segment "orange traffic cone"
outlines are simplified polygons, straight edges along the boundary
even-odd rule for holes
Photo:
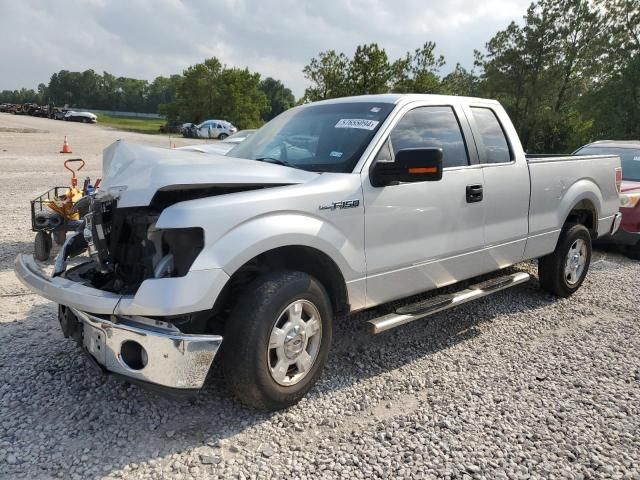
[[[68,154],[72,153],[72,151],[67,139],[67,136],[64,137],[64,141],[61,152],[59,153],[64,153]]]

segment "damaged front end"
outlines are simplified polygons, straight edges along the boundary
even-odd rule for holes
[[[205,248],[205,229],[210,227],[211,210],[201,208],[203,199],[220,195],[241,194],[248,191],[303,183],[315,179],[319,174],[265,163],[139,145],[118,141],[105,150],[103,158],[103,181],[99,191],[79,202],[84,220],[78,231],[68,236],[57,258],[52,276],[45,273],[32,255],[20,254],[15,261],[15,274],[27,287],[60,306],[60,319],[64,334],[74,338],[101,368],[133,380],[175,389],[195,390],[201,388],[222,340],[220,325],[216,316],[217,301],[224,296],[231,277],[210,255],[205,261],[197,262]],[[172,207],[194,201],[193,209],[186,208],[186,219],[174,213],[183,209]]]
[[[151,207],[139,207],[117,208],[117,199],[92,199],[91,207],[84,218],[84,228],[74,236],[70,238],[64,246],[56,266],[55,275],[59,275],[64,272],[67,259],[87,251],[92,260],[91,264],[78,269],[71,269],[64,274],[75,276],[77,280],[101,290],[124,294],[135,294],[142,282],[148,279],[173,278],[185,276],[196,258],[204,246],[204,231],[200,228],[157,229],[156,224],[161,212]]]
[[[59,319],[64,335],[76,341],[102,371],[120,376],[171,395],[191,394],[202,387],[214,358],[222,342],[222,337],[208,328],[212,303],[228,278],[221,270],[190,271],[190,267],[204,246],[204,231],[200,228],[157,229],[156,224],[161,212],[153,207],[117,208],[117,199],[92,199],[80,230],[68,237],[57,258],[53,277],[47,277],[30,256],[22,255],[16,259],[16,274],[28,286],[59,304]],[[67,261],[86,252],[90,258],[67,268]]]

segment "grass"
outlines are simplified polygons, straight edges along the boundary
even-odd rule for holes
[[[104,125],[110,126],[121,130],[139,133],[156,134],[160,134],[159,127],[165,123],[164,119],[132,118],[118,117],[102,114],[98,114],[98,123]]]

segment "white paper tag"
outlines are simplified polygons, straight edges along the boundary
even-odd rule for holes
[[[335,128],[342,128],[357,129],[372,130],[378,125],[379,121],[366,119],[340,119],[335,126]]]
[[[343,156],[343,152],[333,151],[328,155],[331,157],[341,158]]]

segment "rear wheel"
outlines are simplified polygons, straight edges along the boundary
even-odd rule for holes
[[[38,231],[35,238],[34,243],[34,255],[36,259],[40,261],[44,261],[48,260],[51,251],[52,245],[52,241],[51,236],[49,233],[42,231]]]
[[[573,225],[563,229],[554,252],[538,260],[539,279],[541,287],[548,292],[561,297],[568,297],[580,288],[585,278],[589,268],[592,250],[591,237],[587,228],[582,225]]]
[[[260,409],[275,410],[288,407],[299,401],[316,382],[326,362],[332,335],[332,312],[330,300],[324,288],[316,279],[303,272],[284,271],[271,273],[256,280],[247,289],[242,300],[233,310],[227,321],[224,338],[223,366],[225,377],[235,395],[244,403]]]

